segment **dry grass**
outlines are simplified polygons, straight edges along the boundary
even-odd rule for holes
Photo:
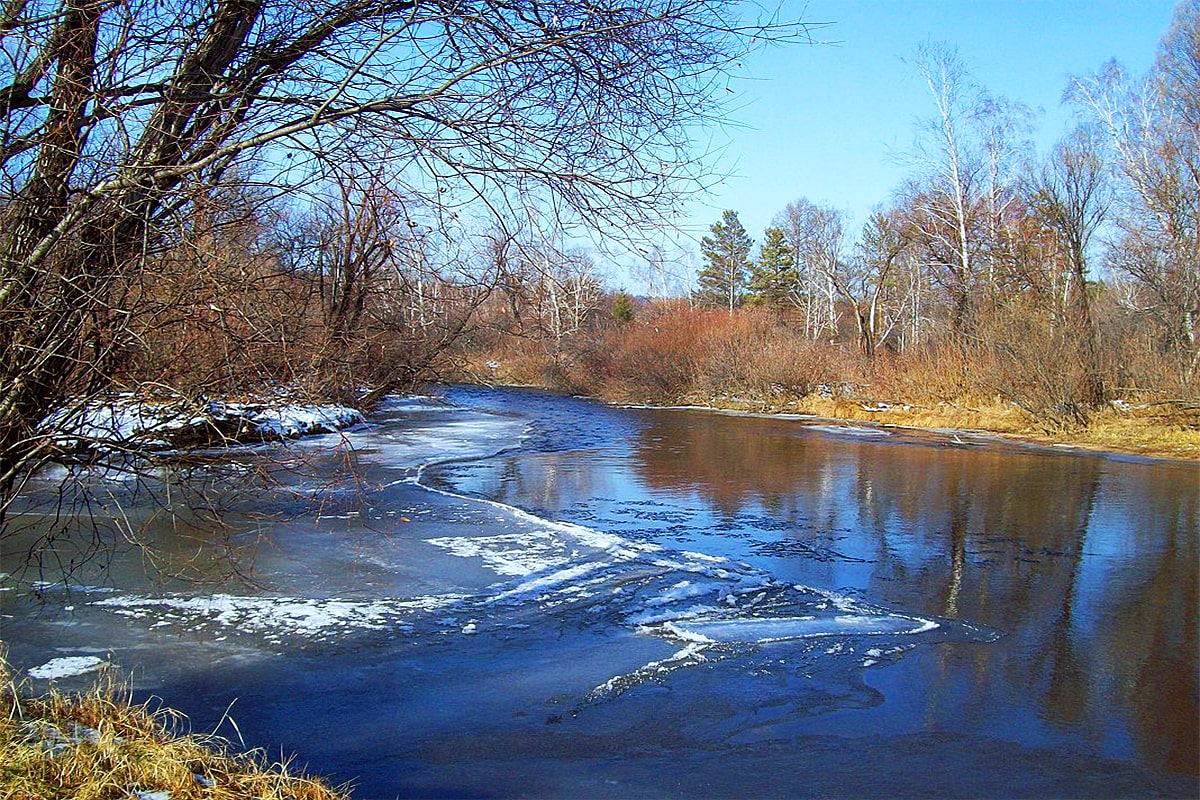
[[[53,690],[41,697],[24,696],[24,687],[15,683],[7,666],[0,660],[0,712],[0,798],[19,800],[74,798],[81,800],[124,800],[146,793],[172,800],[254,798],[265,800],[335,800],[348,797],[347,789],[333,790],[325,781],[292,772],[287,764],[269,764],[261,752],[235,753],[224,739],[180,732],[185,720],[176,712],[131,704],[127,693],[112,675],[102,677],[93,690],[83,695],[66,695]]]
[[[995,398],[966,398],[958,402],[941,402],[926,406],[891,401],[887,410],[865,410],[876,405],[859,399],[836,399],[814,394],[794,400],[764,400],[690,396],[686,402],[728,409],[812,414],[823,418],[901,426],[920,429],[958,429],[982,431],[1045,444],[1066,444],[1086,449],[1182,459],[1200,460],[1200,408],[1162,403],[1147,403],[1135,405],[1124,411],[1113,408],[1091,413],[1087,425],[1067,425],[1053,426],[1011,403]]]

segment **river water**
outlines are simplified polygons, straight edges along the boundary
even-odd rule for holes
[[[193,728],[288,753],[336,782],[353,781],[356,797],[1198,796],[1200,473],[1196,465],[1084,454],[973,439],[685,410],[620,409],[539,392],[454,387],[438,398],[396,398],[358,430],[193,463],[183,486],[223,506],[219,524],[205,515],[178,518],[179,491],[92,470],[91,526],[61,522],[58,474],[34,482],[4,541],[0,620],[13,667],[71,689],[89,685],[77,667],[104,661],[121,667],[139,698],[154,696],[189,715]]]

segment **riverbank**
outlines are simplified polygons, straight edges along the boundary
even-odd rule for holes
[[[262,752],[238,753],[228,741],[215,737],[182,732],[184,717],[171,709],[132,704],[122,684],[110,675],[103,675],[89,693],[65,694],[52,688],[38,697],[27,692],[27,684],[17,684],[4,661],[0,661],[0,797],[19,799],[88,798],[130,797],[140,800],[187,800],[203,798],[258,798],[262,800],[344,800],[349,797],[348,788],[333,789],[326,781],[297,772],[286,762],[270,763]]]
[[[960,432],[982,433],[1000,438],[1051,446],[1075,448],[1094,451],[1196,461],[1200,459],[1200,408],[1190,408],[1164,403],[1120,404],[1091,413],[1086,425],[1077,424],[1058,427],[1045,424],[1015,405],[997,400],[977,404],[946,402],[931,406],[892,401],[888,402],[841,399],[815,394],[793,400],[776,402],[730,397],[684,399],[684,404],[727,410],[811,415],[826,420],[890,426],[950,435]]]
[[[902,428],[949,436],[972,433],[1047,446],[1158,458],[1200,461],[1200,405],[1161,402],[1116,402],[1103,409],[1089,412],[1086,424],[1042,420],[1015,404],[996,398],[928,403],[867,399],[847,391],[824,389],[799,397],[776,396],[766,397],[688,393],[667,402],[642,403],[638,398],[615,393],[585,394],[595,400],[614,405],[647,405],[651,407],[688,407],[771,415],[782,414],[810,416],[817,422],[840,422]],[[564,391],[562,387],[521,380],[497,382],[499,386]]]
[[[182,450],[219,445],[230,445],[298,438],[303,436],[335,432],[365,422],[362,412],[339,404],[300,402],[287,398],[259,398],[245,403],[223,399],[192,402],[176,398],[168,401],[148,399],[129,394],[115,395],[69,406],[42,423],[44,434],[52,437],[57,450],[70,454],[86,453],[99,450],[142,451]]]

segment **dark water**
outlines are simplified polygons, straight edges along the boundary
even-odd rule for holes
[[[13,664],[29,669],[57,657],[96,654],[131,671],[136,689],[186,711],[200,730],[218,725],[228,707],[248,745],[280,746],[336,780],[355,780],[359,797],[416,796],[1199,796],[1198,595],[1200,557],[1200,471],[1196,466],[854,429],[824,430],[796,422],[695,412],[618,409],[542,393],[455,388],[445,394],[452,406],[402,403],[380,415],[373,429],[292,449],[292,470],[262,466],[273,449],[239,456],[249,474],[274,472],[273,485],[245,479],[221,537],[198,526],[185,537],[136,503],[142,535],[171,561],[203,550],[200,570],[224,574],[223,556],[254,552],[249,578],[216,588],[145,577],[144,548],[129,546],[102,568],[80,570],[69,593],[17,569],[33,537],[47,530],[32,497],[22,534],[6,538],[0,611]]]

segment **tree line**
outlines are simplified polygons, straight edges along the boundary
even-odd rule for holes
[[[1147,76],[1131,76],[1115,62],[1070,81],[1063,98],[1076,111],[1076,128],[1040,157],[1030,143],[1034,114],[1024,106],[973,85],[957,51],[945,45],[927,45],[909,62],[928,88],[930,115],[919,125],[908,179],[854,231],[842,210],[801,198],[785,206],[756,243],[732,209],[724,212],[701,241],[699,274],[685,255],[674,261],[659,247],[642,251],[649,296],[598,293],[584,323],[566,337],[540,338],[531,327],[517,337],[494,304],[483,307],[487,321],[463,347],[470,376],[557,386],[577,392],[642,402],[731,402],[777,408],[809,403],[814,393],[868,407],[913,405],[927,409],[989,409],[1004,431],[1085,429],[1101,414],[1125,413],[1125,402],[1160,404],[1165,425],[1194,429],[1200,347],[1200,99],[1200,3],[1181,3]],[[936,411],[926,424],[992,425],[980,416],[948,424]],[[683,295],[667,288],[689,270],[696,280]]]
[[[1085,407],[1100,406],[1121,388],[1145,384],[1148,376],[1131,374],[1130,361],[1158,360],[1171,379],[1155,387],[1192,396],[1200,357],[1200,30],[1196,2],[1183,3],[1148,75],[1135,79],[1115,63],[1071,80],[1063,96],[1076,112],[1079,125],[1042,158],[1034,156],[1028,143],[1032,113],[1025,107],[973,85],[957,51],[942,45],[923,46],[911,63],[929,90],[933,114],[922,123],[913,153],[914,175],[855,232],[849,231],[845,212],[803,199],[790,203],[764,232],[758,251],[733,210],[726,211],[701,243],[703,262],[692,301],[708,308],[764,307],[788,316],[807,340],[839,341],[852,337],[869,361],[880,353],[905,354],[938,342],[1014,353],[1034,338],[1082,373],[1072,399]]]

